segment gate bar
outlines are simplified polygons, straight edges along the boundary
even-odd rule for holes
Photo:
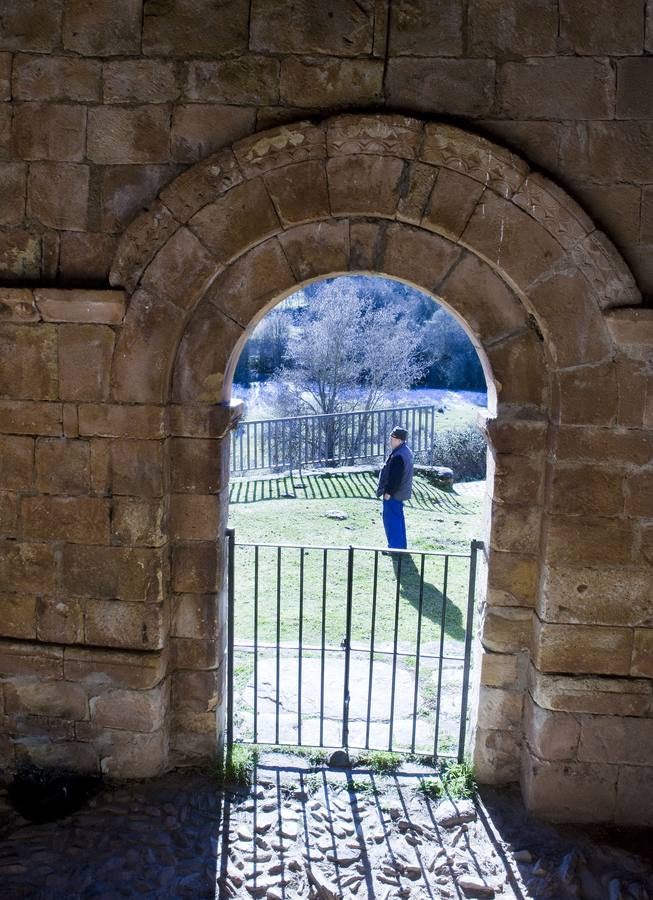
[[[350,695],[349,691],[350,669],[350,653],[352,618],[353,579],[354,561],[354,548],[350,546],[348,554],[348,562],[346,608],[346,634],[343,643],[345,654],[344,682],[343,683],[343,714],[342,745],[345,750],[348,746],[349,734],[349,717]]]
[[[226,740],[227,750],[230,751],[233,745],[233,719],[234,697],[234,611],[235,587],[234,583],[235,567],[235,531],[232,527],[226,530],[228,555],[227,566],[227,677],[228,684],[227,689],[227,709]]]
[[[467,721],[467,706],[469,687],[472,634],[472,625],[474,610],[477,561],[478,550],[483,548],[483,542],[474,539],[471,543],[467,614],[465,633],[465,644],[463,678],[461,701],[461,714],[458,753],[458,762],[462,762],[464,757]]]

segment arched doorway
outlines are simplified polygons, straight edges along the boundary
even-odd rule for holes
[[[545,731],[564,719],[568,709],[543,701],[552,673],[629,675],[628,635],[610,632],[597,642],[583,623],[561,624],[546,603],[544,580],[553,568],[567,586],[575,579],[568,565],[591,565],[606,542],[627,543],[618,510],[576,498],[571,514],[560,504],[577,456],[571,435],[574,429],[618,423],[618,362],[603,310],[641,302],[632,278],[615,250],[571,198],[506,150],[454,127],[395,116],[340,116],[317,125],[300,123],[253,136],[195,166],[162,191],[159,202],[132,225],[119,246],[110,281],[134,293],[113,357],[112,402],[165,407],[170,471],[168,532],[171,566],[167,597],[174,623],[178,606],[202,607],[207,613],[177,636],[173,624],[171,748],[177,760],[208,753],[217,745],[213,708],[222,709],[223,657],[223,604],[214,616],[209,598],[220,594],[225,560],[216,564],[214,546],[225,525],[229,430],[240,412],[229,404],[231,377],[240,346],[255,323],[281,297],[310,280],[347,272],[374,273],[405,280],[434,295],[464,323],[496,388],[496,407],[486,427],[495,469],[488,509],[488,593],[481,633],[482,655],[474,758],[482,781],[510,781],[522,774],[528,803],[543,808],[558,750],[547,745]],[[591,778],[572,751],[560,783],[576,774]],[[585,637],[595,641],[591,660],[583,650]],[[209,526],[198,530],[198,512]]]

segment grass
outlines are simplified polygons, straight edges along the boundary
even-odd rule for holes
[[[420,779],[417,790],[425,796],[431,799],[437,799],[446,796],[452,799],[469,799],[475,795],[477,788],[472,767],[469,762],[464,761],[460,763],[455,763],[444,767],[439,778],[433,779]]]
[[[327,644],[341,643],[345,628],[348,546],[384,547],[385,536],[370,474],[357,472],[303,477],[303,485],[312,484],[310,500],[300,494],[298,475],[286,487],[291,496],[282,496],[285,489],[277,485],[271,499],[231,501],[230,524],[236,531],[236,611],[237,640],[253,640],[255,605],[258,608],[258,641],[276,642],[277,608],[281,613],[280,641],[296,641],[301,618],[304,642],[320,644],[323,628]],[[395,560],[362,550],[354,551],[352,641],[367,643],[371,632],[373,603],[376,599],[375,634],[377,641],[392,641],[398,590],[399,596],[398,641],[414,644],[417,632],[422,558],[418,555],[402,557],[401,572]],[[415,481],[415,497],[407,504],[406,515],[411,550],[465,553],[481,530],[479,499],[482,485],[459,494],[440,490],[419,477]],[[438,641],[443,617],[446,636],[461,642],[464,637],[464,613],[467,593],[468,559],[449,558],[445,593],[445,557],[424,557],[424,574],[422,642]],[[334,548],[328,550],[263,547],[241,546],[253,542],[263,544],[286,543]],[[327,517],[331,510],[345,515],[344,520]],[[265,491],[256,492],[250,485],[248,497],[264,496]],[[231,498],[238,496],[234,482]],[[374,596],[374,573],[378,587]]]
[[[357,760],[357,765],[369,768],[379,774],[387,774],[396,772],[402,763],[404,758],[402,754],[385,751],[371,751],[359,756]]]
[[[224,758],[217,761],[215,773],[219,785],[230,785],[247,786],[251,784],[254,769],[258,760],[259,753],[256,747],[239,744],[234,744],[232,748],[226,751]]]

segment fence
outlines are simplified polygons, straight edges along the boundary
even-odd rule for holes
[[[238,475],[257,470],[280,471],[322,466],[352,465],[361,460],[382,458],[387,452],[388,434],[394,425],[400,424],[409,432],[409,443],[414,453],[426,452],[433,443],[436,411],[435,406],[414,406],[321,415],[298,416],[280,419],[255,420],[242,422],[232,437],[231,452],[231,473]]]
[[[306,546],[237,543],[232,529],[228,531],[229,544],[228,707],[227,744],[236,740],[266,744],[408,751],[426,756],[464,758],[478,550],[484,545],[474,540],[467,554],[414,551],[384,551],[379,548]]]

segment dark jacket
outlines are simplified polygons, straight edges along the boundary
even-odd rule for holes
[[[393,500],[408,500],[412,493],[413,467],[413,455],[406,443],[402,443],[389,454],[381,471],[377,488],[377,496],[381,497],[386,493],[390,494]]]

